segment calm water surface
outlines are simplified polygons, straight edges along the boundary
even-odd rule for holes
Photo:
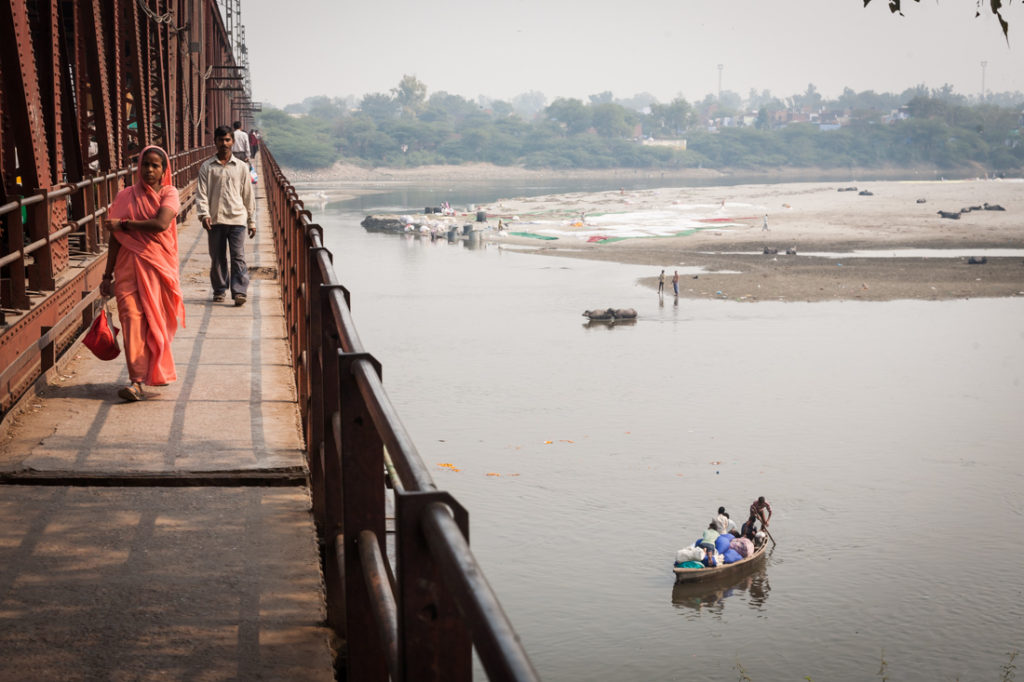
[[[352,291],[354,316],[364,344],[383,363],[385,384],[427,465],[437,465],[434,479],[470,509],[473,549],[542,676],[548,680],[739,680],[860,680],[878,677],[881,665],[892,680],[999,680],[1013,650],[1024,649],[1024,548],[1021,530],[1024,485],[1024,298],[938,302],[756,303],[662,299],[634,282],[658,269],[598,263],[364,232],[357,222],[377,206],[412,210],[448,198],[454,205],[523,194],[531,189],[505,186],[464,193],[429,188],[328,206],[317,214],[341,281]],[[763,569],[741,581],[698,590],[674,588],[671,570],[675,550],[694,541],[720,504],[740,520],[752,499],[763,493],[775,508],[772,530],[778,543]],[[640,319],[630,326],[586,326],[582,310],[600,307],[634,307]]]

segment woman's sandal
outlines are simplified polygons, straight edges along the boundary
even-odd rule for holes
[[[144,400],[145,396],[139,383],[133,383],[118,390],[118,396],[128,402],[136,402]]]

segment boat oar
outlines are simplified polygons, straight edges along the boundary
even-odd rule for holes
[[[777,544],[770,532],[766,526],[762,524],[762,528],[771,540],[773,544],[773,548]]]

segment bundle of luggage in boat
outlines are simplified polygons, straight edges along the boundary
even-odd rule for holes
[[[748,557],[754,553],[755,549],[754,542],[746,537],[738,537],[730,533],[725,533],[714,535],[715,531],[709,530],[691,546],[678,550],[674,567],[685,568],[704,568],[705,548],[713,544],[714,548],[715,566],[730,564]]]

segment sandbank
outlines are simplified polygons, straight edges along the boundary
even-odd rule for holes
[[[850,177],[884,177],[889,174],[922,178],[915,180],[777,182],[782,177],[803,181],[808,176],[828,177],[827,172],[803,169],[763,173],[764,182],[730,185],[736,175],[699,169],[668,172],[625,169],[563,173],[473,164],[397,169],[369,169],[337,163],[333,168],[314,172],[286,171],[295,183],[329,183],[331,200],[383,190],[395,185],[458,181],[469,187],[475,182],[551,178],[606,179],[614,186],[614,178],[664,181],[666,188],[507,198],[488,204],[463,208],[462,218],[478,207],[489,214],[484,238],[504,248],[528,250],[536,254],[651,265],[651,276],[641,281],[656,290],[658,273],[664,268],[669,279],[677,268],[681,275],[680,297],[752,301],[789,301],[935,299],[1024,296],[1024,179],[942,180],[934,169],[850,169]],[[1006,210],[969,210],[955,220],[941,217],[939,211],[957,212],[988,203]],[[985,255],[985,264],[969,264],[971,255]],[[499,233],[495,228],[499,217],[509,229]],[[512,233],[557,237],[544,240]],[[703,186],[683,186],[698,178]],[[767,213],[769,230],[761,229]]]
[[[643,282],[655,289],[659,270],[664,269],[669,279],[677,268],[682,270],[680,293],[682,297],[796,301],[930,299],[1020,296],[1024,289],[1024,180],[888,181],[861,183],[790,183],[583,193],[505,199],[486,206],[490,224],[512,220],[509,231],[559,237],[543,241],[530,237],[487,234],[506,248],[530,248],[534,253],[650,265],[653,274]],[[985,205],[1000,206],[1005,210],[968,210],[955,220],[941,217],[939,211],[955,212]],[[973,254],[988,254],[983,265],[968,262]],[[903,250],[931,250],[925,256]],[[767,214],[769,230],[762,229]],[[765,248],[779,252],[765,255]]]

